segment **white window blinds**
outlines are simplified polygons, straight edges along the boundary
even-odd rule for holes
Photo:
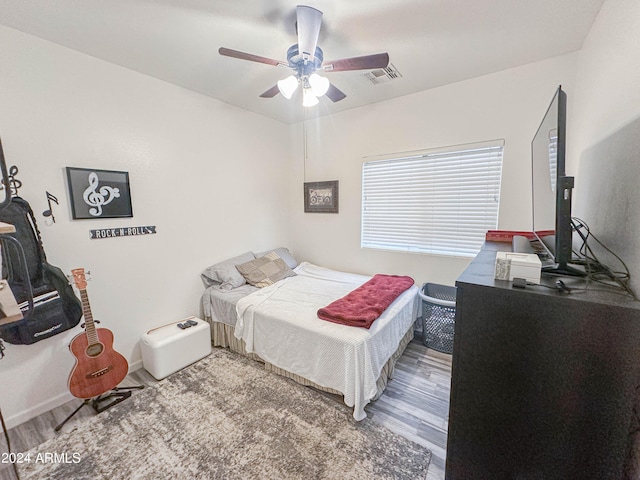
[[[503,149],[503,140],[474,146],[467,145],[416,155],[380,160],[364,161],[362,173],[362,216],[361,247],[369,248],[460,256],[475,256],[480,249],[487,230],[497,228]]]

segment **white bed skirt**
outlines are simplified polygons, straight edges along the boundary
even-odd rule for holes
[[[211,325],[211,331],[212,345],[216,347],[224,347],[260,362],[264,364],[266,370],[273,372],[291,379],[303,385],[313,387],[322,391],[343,396],[343,392],[321,386],[305,378],[287,371],[265,361],[257,355],[253,353],[248,353],[245,348],[244,341],[234,336],[234,327],[223,323],[214,321],[210,318],[204,317]],[[383,367],[382,371],[376,382],[377,392],[375,396],[372,400],[376,400],[383,392],[388,382],[393,376],[395,364],[413,338],[414,334],[413,323],[409,329],[401,340],[397,349]]]

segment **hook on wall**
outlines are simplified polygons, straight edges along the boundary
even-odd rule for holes
[[[51,202],[53,202],[57,205],[59,205],[58,199],[53,195],[50,192],[46,191],[46,196],[49,208],[43,212],[43,216],[47,217],[51,217],[52,222],[48,225],[55,223],[55,218],[53,214],[52,206]]]

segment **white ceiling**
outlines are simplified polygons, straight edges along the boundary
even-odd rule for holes
[[[287,69],[220,56],[217,52],[220,46],[285,61],[287,48],[296,42],[294,22],[296,1],[285,0],[0,0],[0,24],[4,25],[286,123],[291,123],[304,118],[300,99],[287,100],[280,95],[270,99],[259,98],[260,94],[291,73]],[[324,12],[319,44],[324,51],[326,61],[383,52],[389,52],[391,64],[403,75],[399,79],[376,85],[370,82],[361,71],[326,73],[330,80],[348,96],[337,104],[324,97],[307,115],[325,115],[579,50],[604,0],[310,0],[307,4]]]

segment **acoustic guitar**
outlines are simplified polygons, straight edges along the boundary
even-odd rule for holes
[[[76,359],[76,363],[69,377],[68,386],[72,395],[78,398],[87,399],[99,396],[117,386],[126,376],[128,372],[128,364],[125,358],[113,349],[113,334],[110,330],[103,328],[96,328],[93,318],[86,289],[86,280],[84,268],[72,269],[73,278],[80,295],[85,324],[85,331],[74,337],[69,346],[70,350]]]

